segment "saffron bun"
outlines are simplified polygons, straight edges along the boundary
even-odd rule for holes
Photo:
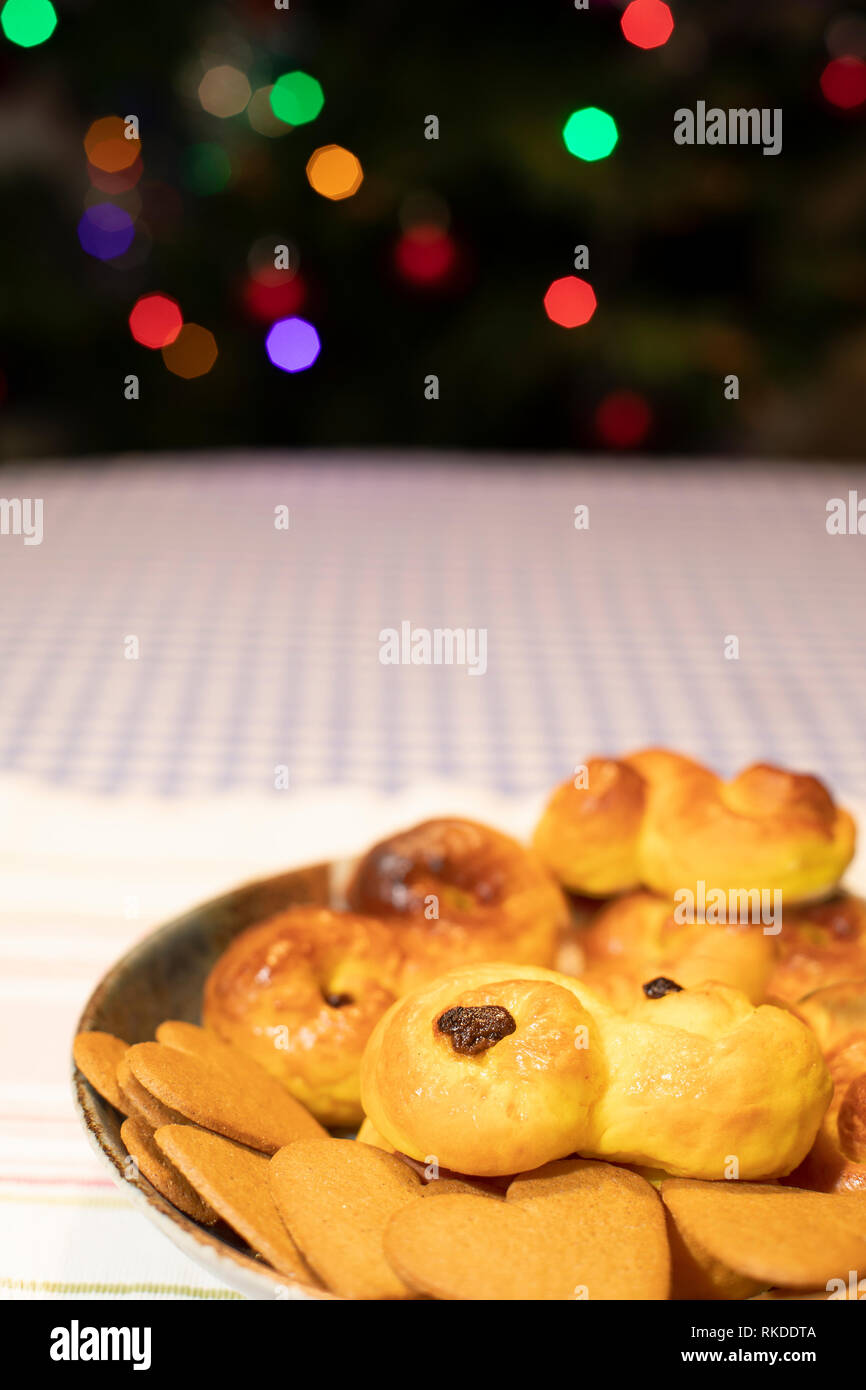
[[[493,963],[450,972],[418,988],[394,1005],[377,1025],[362,1059],[362,1094],[365,1112],[377,1132],[398,1150],[419,1161],[436,1160],[441,1167],[476,1176],[500,1176],[532,1169],[575,1152],[588,1129],[590,1109],[599,1098],[605,1080],[600,1039],[593,1017],[583,1001],[584,987],[577,981],[540,968]],[[460,1010],[470,1031],[475,1018],[483,1029],[485,1011],[491,1019],[488,1034],[503,1033],[496,1042],[445,1031]]]
[[[866,1195],[866,1030],[853,1034],[832,1049],[827,1056],[827,1064],[833,1083],[833,1095],[812,1149],[788,1180],[794,1185],[827,1192],[856,1191]]]
[[[585,963],[582,978],[604,995],[623,1002],[639,998],[642,983],[657,976],[669,976],[686,988],[713,980],[743,991],[753,1003],[764,1002],[776,961],[775,937],[764,934],[760,926],[709,924],[702,922],[679,924],[675,919],[670,902],[646,892],[637,892],[612,901],[597,914],[590,926],[580,934]]]
[[[849,1042],[858,1035],[866,1033],[866,971],[862,971],[859,978],[848,978],[812,991],[797,1001],[794,1010],[815,1032],[826,1056]]]
[[[397,996],[404,958],[392,928],[367,916],[304,906],[292,908],[239,934],[215,964],[206,982],[202,1016],[206,1027],[260,1063],[325,1125],[353,1127],[362,1121],[359,1082],[360,1057],[375,1023]]]
[[[765,764],[753,764],[727,783],[696,762],[664,749],[647,749],[619,759],[593,758],[586,765],[586,785],[567,782],[555,790],[535,830],[534,847],[558,881],[574,892],[603,898],[644,886],[669,899],[683,889],[697,895],[699,882],[725,892],[755,889],[781,892],[786,906],[821,897],[835,886],[854,854],[856,827],[849,813],[838,806],[819,779]]]
[[[776,939],[777,962],[769,986],[773,994],[787,1001],[798,1001],[834,985],[843,986],[831,996],[821,995],[821,999],[832,999],[837,1012],[847,1007],[863,1019],[862,1027],[866,1025],[866,899],[847,893],[839,893],[824,902],[806,905],[783,915],[783,929]]]
[[[346,891],[350,909],[382,918],[397,927],[405,958],[404,985],[409,988],[458,965],[505,958],[515,962],[548,966],[554,963],[560,935],[569,921],[569,909],[563,893],[534,853],[509,836],[475,821],[455,818],[431,819],[377,843],[361,859]]]
[[[739,1180],[771,1179],[792,1171],[811,1147],[833,1090],[827,1068],[814,1033],[786,1009],[767,1004],[754,1005],[743,992],[725,985],[712,982],[646,999],[608,1020],[602,1032],[609,1069],[608,1083],[593,1116],[598,1156],[660,1168],[674,1175],[717,1180],[733,1176],[729,1161],[735,1156]]]
[[[579,935],[584,961],[581,977],[606,996],[621,1003],[636,995],[644,979],[664,974],[689,987],[713,979],[743,990],[754,1003],[773,998],[793,1005],[808,994],[814,998],[812,1025],[829,1021],[840,1014],[846,1019],[855,1010],[866,1029],[866,986],[851,983],[866,979],[866,901],[844,892],[822,903],[804,905],[785,912],[766,934],[760,924],[678,923],[670,902],[645,891],[625,895],[606,904]],[[825,987],[840,986],[827,997],[821,992]]]
[[[686,990],[671,982],[669,991],[619,1011],[583,982],[548,970],[505,962],[454,971],[414,991],[394,1004],[375,1027],[362,1060],[361,1087],[364,1110],[377,1132],[396,1149],[422,1162],[434,1156],[441,1165],[470,1175],[497,1176],[529,1169],[569,1154],[661,1169],[672,1175],[723,1179],[735,1154],[740,1179],[772,1178],[793,1170],[811,1148],[832,1092],[830,1078],[813,1031],[788,1011],[768,1005],[754,1006],[743,992],[714,982]]]

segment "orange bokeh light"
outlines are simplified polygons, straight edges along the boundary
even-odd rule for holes
[[[315,150],[306,167],[307,177],[312,188],[321,195],[332,200],[340,200],[356,194],[363,180],[363,172],[359,159],[348,150],[338,145],[328,145]]]
[[[127,138],[125,121],[119,116],[109,116],[93,121],[84,138],[84,146],[90,164],[110,175],[131,167],[141,154],[141,141],[137,138]]]
[[[200,325],[193,323],[188,323],[183,326],[175,339],[162,348],[162,354],[166,367],[176,375],[186,379],[191,379],[204,375],[211,370],[217,358],[218,352],[216,341],[212,333]]]

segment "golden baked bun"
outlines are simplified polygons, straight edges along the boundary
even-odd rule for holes
[[[783,915],[783,929],[776,939],[776,964],[767,988],[776,996],[790,1002],[803,1000],[804,996],[832,985],[844,985],[843,990],[834,997],[840,1000],[851,993],[851,983],[866,980],[866,900],[842,892],[819,904],[806,905]],[[860,996],[863,1001],[860,1010],[866,1027],[866,997],[861,985]],[[858,1007],[852,996],[852,1007]]]
[[[773,1178],[791,1171],[810,1149],[831,1095],[831,1081],[814,1033],[787,1010],[769,1005],[754,1006],[740,990],[709,982],[695,988],[670,991],[657,998],[648,997],[623,1014],[612,1012],[599,1023],[609,1069],[608,1082],[593,1113],[595,1156],[661,1168],[673,1175],[720,1179],[733,1175],[742,1180]]]
[[[858,978],[839,981],[812,991],[797,1001],[792,1010],[814,1030],[825,1056],[847,1043],[854,1037],[866,1031],[866,972]]]
[[[643,891],[617,898],[601,910],[580,937],[586,963],[581,978],[608,998],[614,990],[616,999],[639,1000],[642,983],[656,976],[670,976],[685,988],[715,981],[742,990],[753,1003],[763,1002],[776,964],[776,937],[763,934],[761,927],[699,923],[677,924],[669,901]]]
[[[592,757],[587,764],[587,787],[576,787],[573,782],[565,782],[554,790],[535,831],[533,843],[536,851],[558,881],[573,892],[596,897],[605,897],[635,889],[639,884],[639,840],[647,804],[647,787],[643,778],[624,761]]]
[[[782,912],[781,931],[766,935],[760,925],[721,925],[699,922],[678,925],[670,902],[647,892],[638,892],[615,899],[601,908],[579,937],[584,962],[580,976],[606,997],[623,1003],[636,996],[642,982],[654,975],[670,975],[683,985],[692,986],[713,979],[743,990],[756,1003],[770,998],[794,1004],[808,994],[814,1001],[814,1018],[806,1018],[819,1031],[826,1010],[824,1000],[835,1010],[857,1011],[866,1028],[866,995],[860,990],[861,1005],[855,1003],[856,980],[866,980],[866,901],[848,894],[839,894],[820,904],[805,905]],[[831,996],[822,993],[827,986],[835,986]]]
[[[674,981],[657,980],[641,1003],[620,1013],[581,981],[538,968],[495,963],[450,973],[398,1001],[377,1025],[363,1057],[361,1085],[365,1112],[384,1139],[414,1159],[437,1161],[464,1173],[495,1176],[530,1168],[570,1153],[665,1170],[668,1174],[719,1179],[729,1175],[733,1159],[740,1179],[772,1178],[792,1170],[811,1148],[832,1090],[815,1034],[790,1012],[770,1006],[754,1007],[742,992],[715,983],[682,991]]]
[[[569,917],[565,897],[536,855],[505,834],[473,821],[452,818],[428,820],[373,846],[359,863],[346,893],[350,907],[396,924],[406,959],[404,983],[409,988],[460,964],[505,958],[520,963],[553,964],[559,936]]]
[[[856,1191],[866,1193],[866,1031],[851,1034],[828,1053],[827,1062],[834,1088],[832,1098],[813,1146],[803,1162],[788,1179],[793,1185],[823,1191]]]
[[[397,996],[403,958],[392,928],[372,918],[314,907],[295,907],[239,934],[216,963],[205,985],[203,1013],[204,1025],[260,1063],[325,1125],[354,1126],[362,1120],[359,1080],[360,1058],[374,1024]]]
[[[362,1061],[361,1085],[365,1112],[373,1126],[391,1145],[411,1158],[476,1176],[498,1176],[532,1169],[576,1151],[587,1131],[589,1109],[599,1096],[604,1080],[602,1053],[593,1019],[581,1001],[581,983],[542,968],[495,963],[450,972],[412,992],[394,1005],[375,1028]]]
[[[535,831],[534,847],[557,878],[572,891],[603,897],[632,890],[642,885],[669,899],[685,888],[696,895],[699,880],[712,889],[781,891],[786,906],[818,897],[833,889],[853,856],[856,826],[848,812],[838,807],[818,778],[756,763],[727,783],[697,763],[665,750],[649,749],[618,759],[590,759],[585,786],[565,782],[552,796]]]

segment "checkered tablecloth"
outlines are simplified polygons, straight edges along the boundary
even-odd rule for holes
[[[79,1008],[104,967],[151,924],[234,880],[326,850],[360,848],[378,825],[447,806],[452,782],[454,806],[518,825],[524,808],[589,754],[660,742],[696,755],[728,773],[756,757],[816,771],[841,795],[866,802],[866,741],[863,734],[865,536],[827,535],[827,499],[866,493],[866,469],[595,462],[295,454],[57,464],[0,471],[0,495],[44,500],[44,540],[38,547],[0,534],[0,1222],[0,1295],[54,1297],[89,1290],[109,1296],[219,1297],[225,1294],[129,1209],[92,1158],[72,1115],[67,1076],[69,1035]],[[480,678],[455,667],[381,665],[379,633],[407,621],[417,628],[486,628],[489,670]],[[574,529],[574,509],[589,506],[589,530]],[[273,527],[278,506],[290,508],[289,530]],[[273,787],[277,766],[288,768],[288,791]],[[138,661],[123,655],[130,635],[140,642]],[[728,638],[738,638],[739,660],[724,657]]]
[[[827,535],[825,501],[855,488],[866,498],[866,468],[779,468],[595,463],[497,462],[396,456],[387,462],[309,454],[282,458],[165,459],[158,467],[134,456],[117,468],[71,464],[1,473],[3,495],[44,497],[45,537],[38,547],[0,536],[0,768],[102,793],[267,790],[276,764],[288,765],[295,789],[345,782],[391,789],[422,776],[456,776],[509,792],[523,792],[559,779],[586,751],[669,742],[729,770],[756,755],[814,768],[839,785],[866,793],[866,743],[862,735],[866,537]],[[381,666],[378,633],[405,620],[424,627],[487,627],[490,669],[482,679],[454,669]],[[140,661],[124,660],[122,639],[131,633],[141,640]],[[574,506],[590,507],[590,530],[574,529]],[[274,529],[274,507],[290,507],[290,530]],[[739,637],[739,661],[724,659],[725,636]]]

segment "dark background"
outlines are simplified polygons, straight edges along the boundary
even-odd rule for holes
[[[609,392],[635,391],[652,412],[644,452],[823,458],[861,456],[866,388],[866,212],[862,110],[836,110],[821,94],[827,26],[851,5],[785,0],[671,4],[678,27],[666,47],[645,53],[624,41],[619,5],[596,0],[582,13],[568,0],[512,5],[372,0],[353,5],[293,0],[287,13],[262,0],[223,4],[160,0],[130,7],[113,0],[57,1],[60,23],[48,43],[26,51],[0,37],[0,341],[2,457],[232,446],[443,446],[572,452],[606,447],[595,413]],[[82,252],[75,231],[90,184],[82,139],[93,119],[132,112],[140,115],[144,174],[137,188],[143,264],[103,264]],[[317,326],[324,348],[314,368],[291,378],[270,365],[263,350],[267,324],[250,316],[242,301],[250,246],[273,231],[298,248],[305,298],[299,311]],[[273,140],[252,130],[245,113],[224,121],[203,111],[194,91],[200,75],[217,61],[245,70],[254,89],[298,67],[320,80],[327,100],[319,119]],[[127,318],[136,297],[154,289],[171,295],[217,338],[220,358],[207,376],[185,382],[131,338]],[[717,106],[783,107],[783,151],[773,159],[754,147],[680,147],[673,143],[673,112],[700,99]],[[448,211],[459,267],[445,283],[421,291],[399,278],[392,259],[406,211],[431,195]],[[574,244],[587,242],[599,306],[590,325],[568,332],[546,320],[541,301],[550,280],[573,272]],[[356,197],[333,203],[311,191],[304,168],[314,147],[342,143],[361,158],[366,180]],[[621,137],[612,156],[590,165],[568,155],[560,131],[571,110],[596,104],[615,116]],[[224,191],[205,195],[189,183],[190,148],[203,141],[224,146],[233,170]],[[422,381],[432,371],[441,377],[441,399],[425,402]],[[724,400],[723,377],[740,375],[741,400]],[[124,400],[125,374],[140,376],[141,400]],[[441,118],[439,142],[422,137],[427,113]]]

